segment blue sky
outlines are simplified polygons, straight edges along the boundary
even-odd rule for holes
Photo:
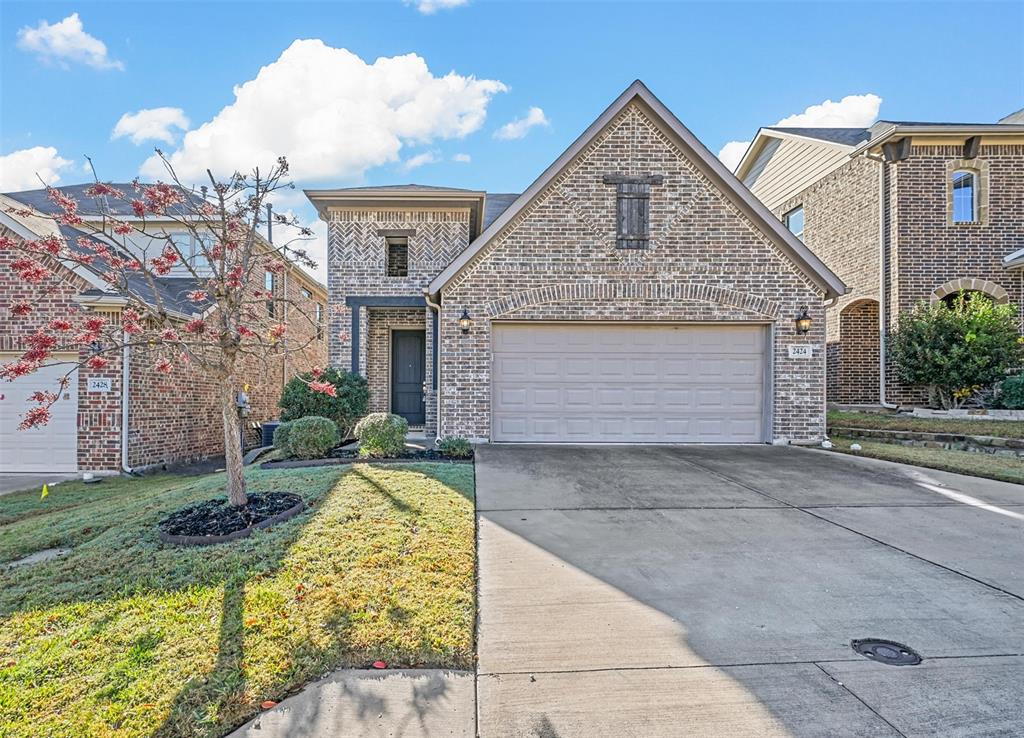
[[[731,141],[748,141],[757,129],[813,108],[802,121],[862,120],[877,111],[883,119],[993,121],[1024,106],[1024,3],[772,3],[510,2],[425,0],[458,7],[423,7],[399,0],[364,3],[6,2],[0,3],[0,156],[0,183],[6,189],[45,165],[65,184],[83,180],[83,154],[92,156],[103,180],[126,180],[139,173],[155,144],[179,155],[182,168],[247,164],[272,150],[291,156],[298,185],[309,186],[418,182],[504,191],[521,191],[635,78],[641,78],[714,153]],[[212,121],[208,150],[198,137],[183,149],[183,134]],[[236,100],[235,87],[252,80],[269,64],[271,73],[248,86],[247,98]],[[168,108],[122,124],[123,136],[111,139],[123,115]],[[516,137],[499,137],[502,127],[517,119]],[[287,204],[310,216],[298,198]]]

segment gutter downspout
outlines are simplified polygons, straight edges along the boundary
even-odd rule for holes
[[[130,352],[129,337],[126,332],[123,337],[122,358],[122,375],[121,380],[122,384],[121,411],[121,467],[123,472],[127,474],[134,474],[134,470],[129,464],[129,402]]]
[[[879,223],[878,239],[879,245],[879,300],[879,406],[888,409],[898,409],[898,405],[887,402],[886,397],[887,371],[887,311],[886,307],[887,299],[885,288],[885,262],[886,234],[885,221],[887,197],[886,190],[886,163],[883,157],[865,154],[870,159],[877,161],[879,165],[878,190],[879,207],[878,211]]]
[[[434,388],[436,396],[435,441],[440,441],[441,437],[440,431],[441,427],[441,337],[440,321],[441,316],[439,303],[432,301],[428,288],[423,288],[424,299],[426,303],[434,312],[438,326],[438,330],[434,334],[433,338],[436,345],[434,346],[436,359],[434,368],[437,378],[437,386]]]

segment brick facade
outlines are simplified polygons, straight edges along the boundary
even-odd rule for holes
[[[352,337],[350,308],[346,306],[346,298],[353,296],[395,296],[422,297],[424,287],[469,245],[471,215],[469,208],[375,208],[332,209],[328,226],[329,355],[332,366],[347,370],[351,368]],[[436,433],[436,395],[432,384],[433,364],[433,313],[425,307],[417,310],[365,308],[361,311],[359,358],[359,371],[370,380],[371,409],[385,412],[390,406],[390,349],[387,336],[393,327],[411,327],[421,326],[425,331],[425,387],[426,431]],[[406,277],[388,277],[386,269],[386,237],[381,231],[408,233],[408,273]]]
[[[917,145],[916,140],[905,160],[885,165],[886,204],[884,230],[886,330],[891,330],[899,315],[923,300],[937,299],[959,286],[981,290],[1002,301],[1024,306],[1024,271],[1006,271],[1001,262],[1005,256],[1021,248],[1020,236],[1024,221],[1024,145],[983,145],[977,158],[963,161],[963,145]],[[804,242],[847,284],[849,292],[828,309],[829,401],[853,404],[878,403],[879,201],[879,162],[858,156],[773,209],[778,217],[800,204],[805,212]],[[972,168],[980,177],[978,223],[954,224],[951,217],[951,173],[958,168]],[[900,385],[891,366],[887,373],[886,398],[889,402],[916,404],[926,401],[923,391]]]
[[[213,382],[199,370],[178,364],[169,376],[153,370],[154,357],[135,348],[129,357],[129,467],[140,467],[195,460],[224,453],[221,412]],[[122,411],[122,358],[120,352],[107,355],[111,362],[104,370],[78,369],[78,465],[81,470],[111,471],[121,469]],[[19,282],[8,267],[13,253],[0,251],[0,316],[8,316],[11,303],[23,299],[35,301],[36,309],[28,316],[4,323],[0,341],[0,361],[12,360],[25,349],[24,337],[56,318],[81,315],[88,311],[74,301],[74,297],[93,286],[68,269],[57,266],[58,279],[39,298],[38,291]],[[265,364],[247,358],[241,362],[240,380],[250,385],[251,414],[246,422],[271,420],[279,416],[277,403],[286,380],[295,374],[327,363],[325,334],[318,341],[316,325],[294,318],[289,321],[289,340],[296,345],[310,344],[303,351],[288,358],[287,365],[280,357]],[[315,316],[315,303],[324,297],[307,297],[302,290],[309,285],[294,277],[280,280],[279,294],[296,302],[307,315]],[[89,392],[89,377],[109,377],[110,392]],[[101,313],[111,322],[119,322],[118,311]],[[5,229],[2,234],[18,240],[17,235]]]
[[[441,328],[442,435],[457,434],[481,439],[490,437],[490,333],[492,320],[691,321],[756,321],[774,325],[772,355],[773,439],[814,440],[823,436],[824,372],[824,317],[821,293],[769,240],[731,204],[637,104],[627,107],[602,133],[443,290]],[[651,187],[650,215],[652,240],[648,249],[627,251],[615,248],[615,188],[601,183],[608,173],[656,173],[664,176],[663,184]],[[810,334],[796,335],[792,320],[806,304],[814,321]],[[789,359],[787,345],[803,343],[813,346],[813,359]],[[457,320],[465,308],[475,320],[470,334],[462,335]]]

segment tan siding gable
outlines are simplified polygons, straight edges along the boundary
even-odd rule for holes
[[[789,139],[775,139],[779,141],[778,146],[767,145],[755,161],[744,182],[751,190],[768,208],[773,210],[782,202],[790,198],[848,161],[849,148],[805,140]],[[761,162],[766,153],[768,158]]]

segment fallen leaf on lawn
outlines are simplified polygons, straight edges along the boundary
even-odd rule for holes
[[[373,662],[372,667],[378,669],[387,669],[387,663],[383,661],[377,661]]]
[[[277,702],[271,700],[267,700],[261,703],[261,708],[267,710],[265,709],[270,709],[276,706]]]

